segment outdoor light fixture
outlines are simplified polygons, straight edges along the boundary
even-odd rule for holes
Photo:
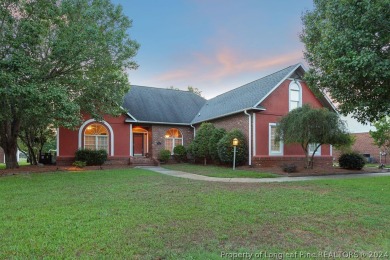
[[[238,144],[238,139],[236,138],[234,138],[232,142],[234,148],[234,152],[233,165],[233,170],[235,170],[236,153],[236,148]]]

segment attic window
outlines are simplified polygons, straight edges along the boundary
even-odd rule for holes
[[[301,89],[302,89],[299,83],[300,82],[294,81],[291,82],[289,86],[289,111],[302,106],[302,93]]]

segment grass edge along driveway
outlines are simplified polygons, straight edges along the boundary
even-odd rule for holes
[[[238,169],[234,170],[231,168],[219,166],[209,165],[206,166],[202,165],[183,163],[179,163],[181,164],[176,164],[162,165],[162,167],[167,169],[186,172],[194,174],[202,175],[210,177],[229,178],[273,178],[280,177],[279,175],[271,173],[247,170],[242,170]]]

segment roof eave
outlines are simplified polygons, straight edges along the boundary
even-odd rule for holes
[[[149,121],[141,121],[139,120],[135,121],[127,119],[124,121],[127,123],[132,123],[147,124],[151,124],[168,125],[175,125],[190,126],[191,123],[181,123],[169,122],[165,122]]]
[[[263,108],[255,107],[249,107],[251,108],[247,108],[243,109],[228,113],[218,116],[210,118],[203,120],[197,121],[193,120],[191,123],[191,125],[193,124],[197,124],[208,121],[213,120],[214,120],[228,116],[244,112],[245,111],[249,111],[253,110],[260,111],[264,111],[267,109]]]

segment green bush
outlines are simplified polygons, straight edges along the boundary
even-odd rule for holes
[[[203,160],[205,165],[206,164],[208,159],[210,159],[209,149],[209,145],[210,137],[212,133],[215,128],[213,124],[209,123],[202,123],[199,129],[196,133],[195,139],[192,143],[191,148],[192,148],[191,153],[194,156],[195,160]]]
[[[297,166],[294,164],[284,164],[281,166],[284,172],[291,173],[297,172]]]
[[[222,128],[215,128],[213,131],[209,140],[208,149],[209,147],[209,153],[211,157],[211,158],[214,162],[218,162],[220,161],[218,151],[218,142],[223,138],[226,133],[226,130]]]
[[[345,153],[340,156],[339,161],[339,165],[341,168],[357,170],[361,170],[364,166],[365,164],[365,160],[363,156],[355,152],[350,152],[352,153]]]
[[[182,145],[177,145],[179,146],[175,146],[174,151],[173,149],[175,160],[179,162],[182,162],[187,160],[187,152],[186,148]]]
[[[75,161],[81,161],[86,162],[87,167],[88,166],[95,165],[102,165],[107,160],[108,156],[107,151],[105,150],[96,150],[84,149],[80,149],[76,151],[75,157]]]
[[[233,147],[232,142],[234,138],[237,138],[239,143],[236,149],[236,165],[241,165],[245,163],[248,159],[248,150],[246,142],[246,139],[244,135],[240,130],[236,129],[235,129],[225,134],[225,136],[217,143],[219,158],[222,163],[234,164],[233,163],[233,157],[234,151]]]
[[[171,152],[168,150],[161,150],[159,154],[159,158],[160,162],[167,163],[169,160],[171,156]]]
[[[75,161],[72,165],[79,168],[84,168],[86,166],[86,162],[84,161]]]

